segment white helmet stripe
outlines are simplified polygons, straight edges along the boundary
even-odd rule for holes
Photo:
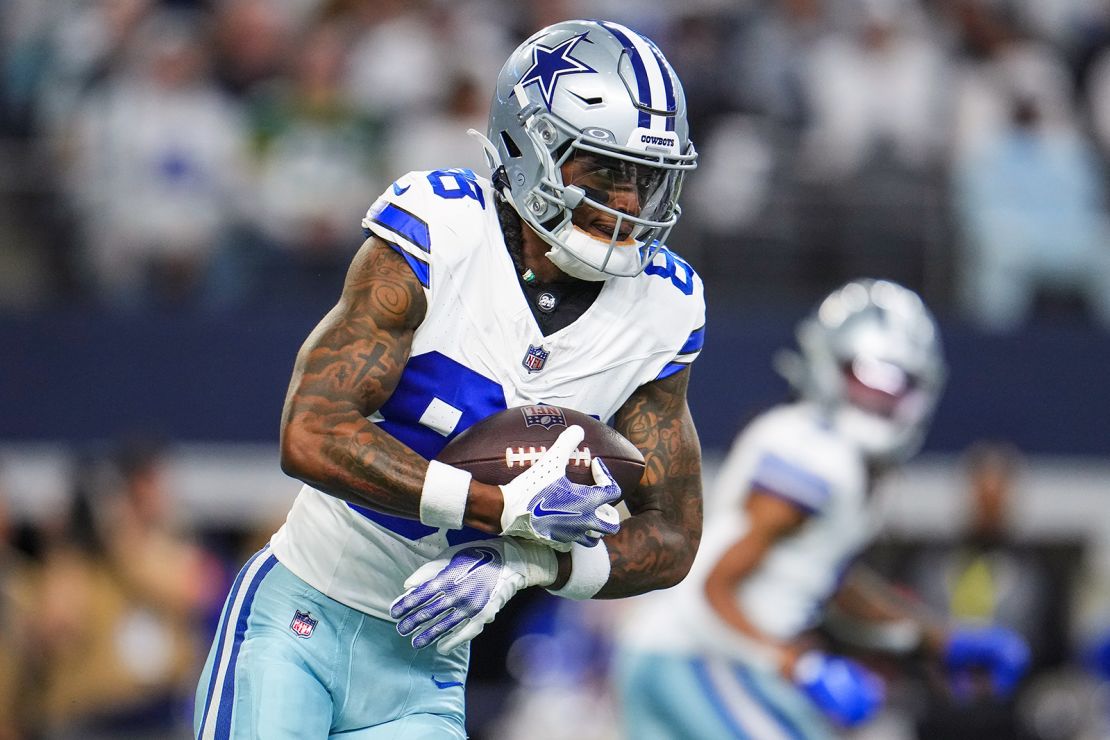
[[[641,73],[646,77],[648,98],[638,101],[653,110],[665,110],[672,106],[668,106],[668,96],[667,91],[669,76],[649,42],[637,33],[622,25],[610,21],[601,24],[614,35],[625,47],[639,79]],[[668,117],[651,114],[649,125],[640,124],[642,127],[657,130],[665,130]]]

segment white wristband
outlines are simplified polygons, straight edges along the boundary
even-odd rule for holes
[[[571,573],[566,583],[560,589],[546,589],[552,594],[565,598],[577,600],[589,599],[596,595],[607,582],[610,574],[610,561],[605,541],[601,540],[593,547],[588,547],[575,543],[570,551],[571,561]]]
[[[465,511],[472,475],[467,471],[433,460],[429,465],[423,485],[419,508],[420,520],[423,524],[437,528],[460,529],[463,525]]]

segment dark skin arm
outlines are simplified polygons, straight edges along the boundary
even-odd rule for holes
[[[632,516],[624,521],[618,534],[605,538],[610,560],[610,578],[595,598],[622,598],[672,586],[681,581],[690,569],[700,541],[702,524],[701,472],[700,443],[685,399],[690,372],[686,369],[667,378],[641,386],[616,413],[614,427],[640,449],[645,459],[645,470],[637,490],[626,495],[625,502]],[[559,554],[560,572],[553,586],[561,587],[569,576],[569,557]]]
[[[340,499],[394,515],[418,520],[420,499],[428,461],[365,418],[386,403],[397,386],[411,350],[412,337],[428,308],[420,282],[401,256],[375,236],[365,241],[349,267],[340,301],[313,330],[298,353],[282,416],[280,446],[282,471]],[[472,481],[464,523],[486,532],[499,533],[502,498],[498,488]]]
[[[947,636],[947,630],[942,619],[928,613],[923,605],[915,603],[895,590],[884,578],[867,567],[857,564],[849,572],[833,600],[833,606],[843,616],[864,622],[875,623],[910,621],[918,625],[921,630],[922,638],[921,648],[933,656],[942,655]]]
[[[772,546],[781,539],[795,532],[808,516],[803,510],[780,498],[756,489],[745,500],[745,510],[749,523],[749,530],[722,554],[708,576],[704,589],[709,604],[724,621],[743,635],[772,649],[778,656],[780,670],[787,676],[792,675],[794,662],[804,651],[804,644],[784,643],[763,633],[752,624],[737,604],[735,598],[736,588],[762,561]]]

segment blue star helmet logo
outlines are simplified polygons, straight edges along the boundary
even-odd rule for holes
[[[590,72],[596,74],[596,70],[578,59],[574,58],[571,53],[578,43],[587,38],[584,33],[566,40],[554,47],[548,47],[537,43],[533,49],[533,63],[520,80],[520,86],[526,86],[534,82],[538,83],[546,106],[550,110],[555,89],[560,77],[565,75]]]

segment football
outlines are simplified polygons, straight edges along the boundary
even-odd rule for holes
[[[635,490],[639,483],[645,464],[641,452],[628,440],[606,424],[586,414],[572,409],[547,405],[535,405],[510,408],[486,418],[470,427],[453,439],[435,459],[468,471],[480,482],[498,485],[508,483],[536,460],[568,426],[577,424],[583,428],[585,435],[576,452],[572,454],[566,469],[567,478],[576,483],[592,485],[594,481],[589,465],[594,457],[600,457],[621,489],[622,497]]]

